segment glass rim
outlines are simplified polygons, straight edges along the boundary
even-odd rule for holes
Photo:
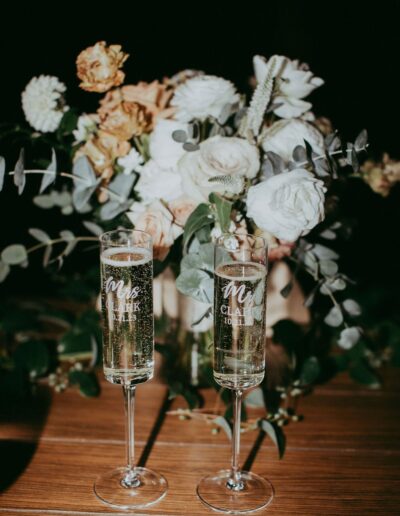
[[[119,247],[123,244],[110,241],[112,236],[114,234],[116,235],[121,232],[131,233],[132,234],[136,233],[146,237],[145,242],[149,243],[152,247],[153,241],[151,235],[145,231],[133,228],[120,228],[108,231],[107,231],[99,235],[99,239],[100,243],[106,245]],[[107,240],[108,237],[110,240]]]
[[[224,247],[226,250],[226,248],[224,244],[225,239],[229,237],[235,237],[240,239],[243,238],[249,238],[253,240],[255,242],[260,241],[264,245],[256,246],[255,249],[259,249],[264,248],[262,249],[268,250],[268,243],[264,237],[248,233],[242,233],[238,234],[232,233],[222,233],[217,239],[214,245],[220,247]]]

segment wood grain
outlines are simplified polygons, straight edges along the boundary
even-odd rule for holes
[[[265,438],[252,466],[254,471],[269,478],[275,487],[276,495],[272,505],[267,509],[256,514],[281,515],[398,515],[400,510],[400,392],[397,371],[386,371],[387,383],[382,391],[369,391],[353,385],[344,375],[302,400],[301,409],[305,416],[304,422],[287,427],[288,445],[284,460],[279,461],[274,446]],[[123,462],[124,454],[123,442],[124,436],[121,392],[117,387],[104,383],[100,399],[87,400],[72,392],[51,396],[42,388],[38,401],[24,411],[2,418],[0,429],[0,474],[6,487],[0,496],[0,513],[8,515],[53,514],[77,515],[118,514],[97,501],[92,492],[92,483],[97,474]],[[167,415],[148,456],[147,466],[158,470],[167,477],[170,487],[167,497],[154,508],[134,514],[177,515],[193,516],[211,514],[196,498],[195,487],[201,476],[229,465],[230,447],[224,434],[213,435],[204,423],[184,421]],[[151,382],[138,388],[136,417],[137,453],[138,458],[147,443],[166,393],[165,385]],[[241,459],[243,463],[251,451],[257,434],[243,435]],[[215,395],[209,390],[205,395],[207,404],[213,405]],[[174,406],[184,405],[178,400]]]

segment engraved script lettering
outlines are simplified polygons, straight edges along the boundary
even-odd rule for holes
[[[254,294],[252,294],[250,290],[246,292],[245,285],[236,286],[234,281],[230,281],[222,290],[223,292],[223,296],[226,300],[229,296],[233,297],[237,297],[238,301],[241,303],[248,303],[252,302],[254,298]]]
[[[115,292],[118,299],[133,299],[137,298],[140,292],[140,288],[135,286],[136,287],[127,287],[122,280],[115,281],[112,275],[106,280],[105,289],[106,293]]]

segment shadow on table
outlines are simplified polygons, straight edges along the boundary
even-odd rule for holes
[[[46,422],[51,402],[51,394],[49,388],[40,385],[35,395],[25,400],[15,401],[11,403],[2,403],[0,406],[0,492],[4,491],[15,482],[28,466],[34,455]]]

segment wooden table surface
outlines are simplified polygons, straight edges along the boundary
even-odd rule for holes
[[[283,460],[279,461],[275,447],[265,438],[255,455],[252,470],[270,479],[275,488],[275,497],[269,508],[255,514],[282,515],[400,515],[400,384],[398,371],[388,371],[384,388],[380,391],[371,391],[355,385],[344,376],[325,386],[320,387],[301,401],[301,411],[305,416],[304,422],[291,424],[287,429],[287,450]],[[0,439],[0,512],[9,515],[81,515],[128,514],[112,510],[97,500],[92,491],[93,480],[100,473],[115,465],[122,465],[124,458],[123,397],[118,387],[104,383],[101,396],[97,399],[84,399],[74,392],[50,395],[45,388],[40,392],[40,401],[13,415],[1,417]],[[136,418],[136,452],[141,462],[165,475],[170,483],[166,498],[149,510],[140,510],[133,514],[174,515],[193,516],[211,514],[197,499],[195,493],[196,484],[202,476],[229,465],[230,446],[223,432],[214,436],[203,422],[181,421],[173,416],[159,417],[165,401],[166,387],[153,381],[138,388]],[[257,433],[243,435],[241,461],[245,461],[254,448]],[[177,399],[173,406],[184,406]],[[210,404],[212,395],[207,393]]]

